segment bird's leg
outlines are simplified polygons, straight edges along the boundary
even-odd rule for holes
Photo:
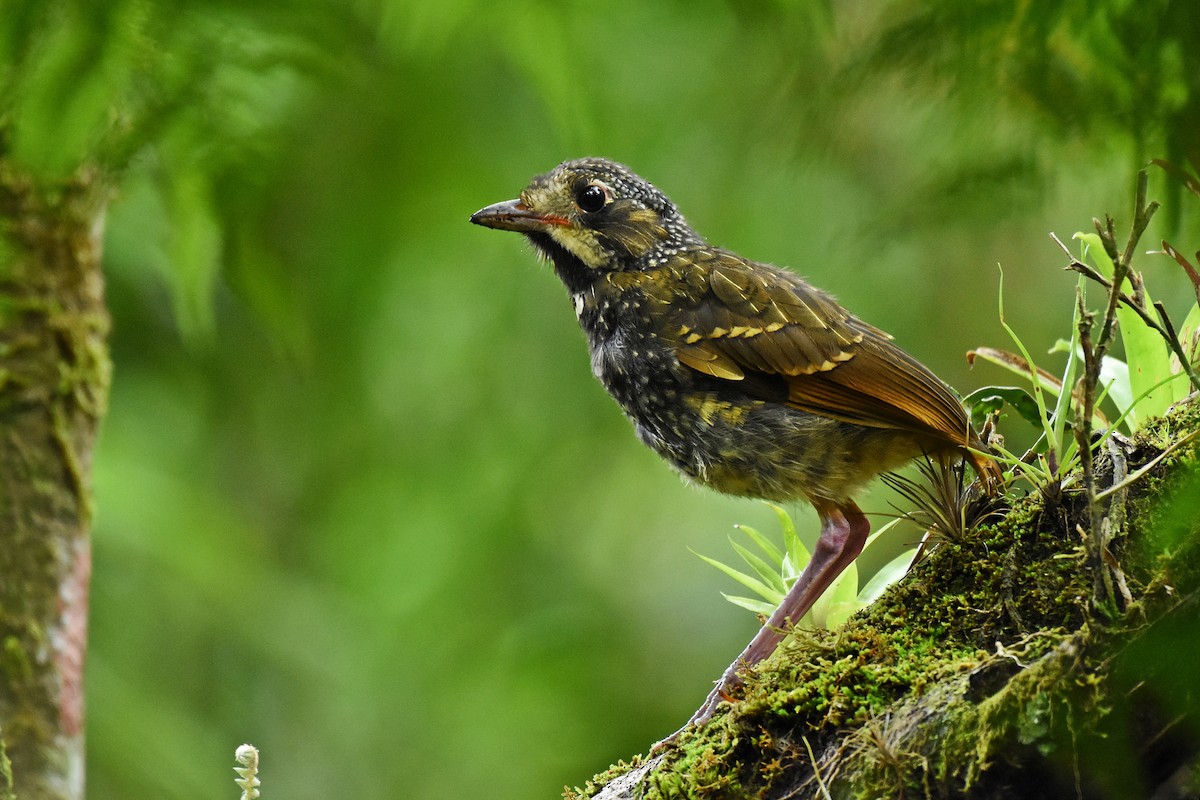
[[[725,671],[705,702],[690,719],[688,724],[699,724],[709,719],[730,689],[741,682],[738,672],[760,662],[772,653],[794,624],[802,618],[826,589],[863,550],[869,531],[869,522],[857,505],[849,500],[837,503],[813,503],[823,525],[810,561],[778,607],[741,654]]]

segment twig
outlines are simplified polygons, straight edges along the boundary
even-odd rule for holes
[[[1165,310],[1160,302],[1153,304],[1162,322],[1154,318],[1144,306],[1144,301],[1140,303],[1123,292],[1118,295],[1119,302],[1137,314],[1144,324],[1159,334],[1179,360],[1182,368],[1195,390],[1200,391],[1200,377],[1191,362]],[[1051,238],[1067,254],[1069,262],[1065,269],[1074,271],[1103,286],[1111,292],[1113,284],[1093,268],[1071,254],[1069,249],[1055,234],[1051,234]]]

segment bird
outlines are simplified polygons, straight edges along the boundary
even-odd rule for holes
[[[862,551],[871,525],[853,498],[871,479],[921,456],[970,462],[988,489],[1000,475],[953,390],[895,343],[889,334],[851,314],[832,297],[789,270],[747,259],[702,239],[664,192],[623,165],[601,157],[568,160],[531,180],[517,198],[483,207],[469,218],[476,225],[523,234],[564,284],[587,342],[593,373],[633,424],[637,437],[689,480],[727,494],[782,502],[806,500],[817,512],[821,529],[811,559],[776,610],[727,669],[685,727],[706,722],[743,681],[743,672],[769,656],[825,590]]]

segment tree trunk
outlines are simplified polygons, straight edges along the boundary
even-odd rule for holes
[[[83,669],[86,641],[92,505],[91,462],[97,428],[106,406],[111,370],[107,346],[109,319],[105,306],[100,261],[105,193],[96,173],[84,171],[58,186],[39,186],[0,156],[0,392],[0,740],[11,763],[0,760],[0,798],[17,796],[24,800],[82,798],[84,783]]]

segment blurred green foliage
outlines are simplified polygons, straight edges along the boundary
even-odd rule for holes
[[[891,2],[875,5],[784,2],[420,3],[406,0],[6,1],[0,17],[0,154],[48,182],[91,162],[110,174],[115,192],[107,220],[106,271],[114,324],[115,386],[95,466],[98,509],[89,665],[89,795],[94,798],[233,796],[231,754],[245,740],[260,747],[267,797],[546,797],[675,729],[752,631],[752,621],[720,599],[724,582],[685,550],[716,551],[733,523],[767,524],[768,509],[687,488],[634,440],[615,406],[593,382],[569,305],[555,279],[513,240],[467,225],[472,210],[515,195],[530,176],[566,158],[598,153],[625,161],[667,191],[710,239],[749,256],[792,266],[885,330],[964,392],[997,376],[967,373],[963,351],[1004,339],[994,315],[997,261],[1007,270],[1009,319],[1032,347],[1048,347],[1070,325],[1073,281],[1046,232],[1068,236],[1103,211],[1127,214],[1133,170],[1151,157],[1195,158],[1198,7],[1188,3]],[[1157,298],[1190,296],[1172,262],[1143,263]],[[1194,210],[1159,223],[1183,250],[1197,241]],[[890,512],[883,493],[866,505]]]

